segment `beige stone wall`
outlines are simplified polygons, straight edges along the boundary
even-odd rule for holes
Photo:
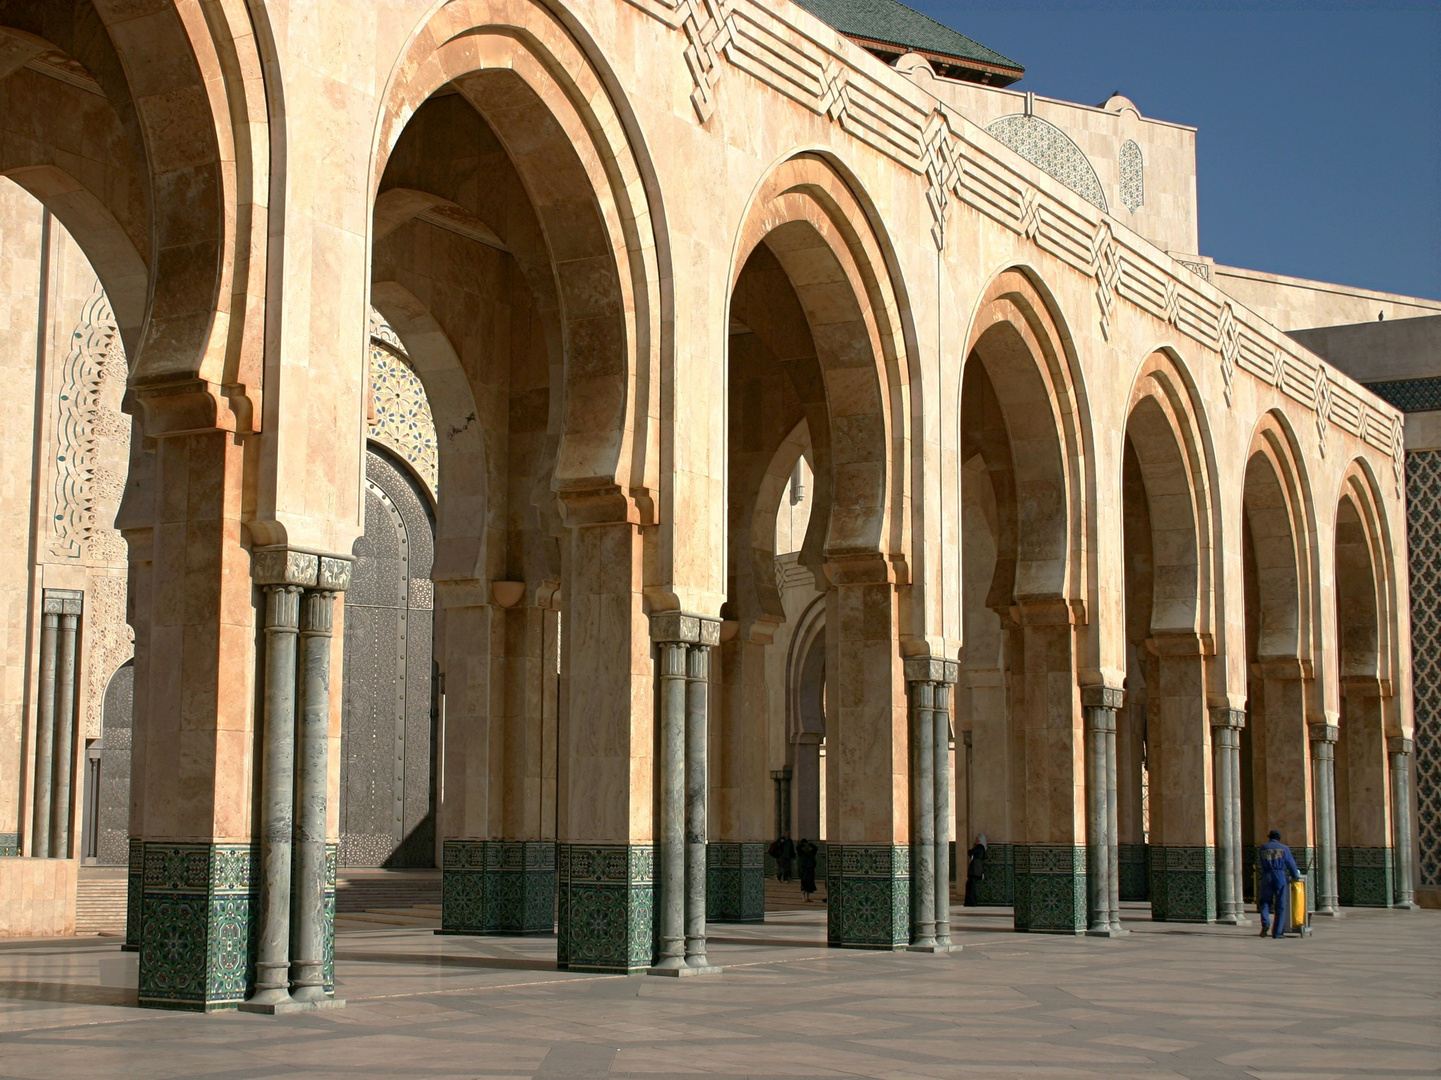
[[[78,859],[0,858],[0,937],[65,936],[75,934]]]
[[[1441,300],[1412,297],[1234,267],[1216,265],[1214,269],[1215,284],[1279,329],[1286,331],[1374,322],[1383,314],[1387,320],[1404,319],[1441,314]]]

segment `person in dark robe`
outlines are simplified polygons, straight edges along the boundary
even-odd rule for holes
[[[816,874],[818,850],[818,845],[808,839],[803,837],[796,849],[798,868],[804,901],[810,903],[812,894],[816,891]]]
[[[983,880],[988,846],[985,834],[981,833],[977,835],[975,843],[968,853],[968,859],[964,897],[964,906],[971,907],[978,906],[978,883]]]
[[[1258,849],[1258,906],[1261,925],[1260,936],[1265,937],[1269,931],[1274,939],[1284,936],[1288,920],[1290,882],[1300,880],[1302,876],[1290,848],[1281,841],[1281,831],[1272,829],[1267,842]]]
[[[777,880],[781,882],[788,882],[792,880],[793,866],[796,854],[796,846],[787,831],[771,845],[770,853],[775,860],[777,869]]]

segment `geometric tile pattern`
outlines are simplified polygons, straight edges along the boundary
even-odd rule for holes
[[[903,949],[910,943],[910,850],[908,846],[882,845],[845,845],[830,843],[827,852],[828,944],[837,947],[884,949]]]
[[[569,843],[556,845],[558,906],[557,961],[562,970],[636,974],[650,967],[656,954],[654,846],[649,844],[593,844]]]
[[[1022,157],[1103,211],[1107,211],[1107,204],[1097,175],[1087,156],[1074,141],[1060,129],[1035,115],[1016,114],[999,118],[988,126],[987,131]]]
[[[1212,923],[1216,917],[1216,869],[1215,848],[1208,846],[1153,845],[1149,846],[1150,868],[1149,878],[1152,918],[1159,921]]]
[[[1148,844],[1119,844],[1119,891],[1121,901],[1144,901],[1150,899],[1149,884],[1149,867]]]
[[[1014,855],[1014,928],[1018,931],[1031,931],[1082,934],[1087,930],[1087,849],[1082,846],[1025,844],[1013,845]]]
[[[1144,204],[1144,164],[1141,151],[1137,143],[1129,139],[1121,145],[1118,157],[1121,196],[1123,204],[1133,213]]]
[[[1441,410],[1441,377],[1384,381],[1366,384],[1369,389],[1394,407],[1406,412]]]
[[[438,457],[436,429],[427,396],[420,379],[411,366],[400,342],[389,326],[381,320],[379,326],[372,323],[370,353],[370,389],[374,419],[368,430],[368,437],[381,442],[408,462],[429,487],[433,496],[438,490]],[[372,311],[372,320],[379,320],[380,316]]]
[[[143,863],[144,842],[140,838],[130,837],[128,843],[126,929],[125,949],[130,950],[139,950],[141,935],[142,903],[144,890]]]
[[[707,846],[707,919],[719,922],[764,922],[765,906],[765,861],[767,845],[763,842],[738,842],[710,841]]]
[[[1012,906],[1014,902],[1014,845],[1007,843],[993,843],[987,845],[983,875],[977,885],[977,904],[987,906]]]
[[[443,841],[442,876],[442,929],[447,932],[473,934],[509,934],[550,933],[555,929],[556,867],[556,844],[552,841],[479,841],[449,840]]]
[[[253,986],[255,945],[253,891],[257,879],[258,849],[248,844],[146,842],[143,849],[143,884],[138,997],[140,1004],[155,1007],[208,1011],[237,1007]]]
[[[1389,847],[1337,847],[1337,881],[1339,902],[1345,906],[1368,907],[1390,907],[1393,901],[1393,865],[1392,852]]]
[[[0,833],[0,857],[19,857],[19,837],[18,833]]]
[[[1407,518],[1408,524],[1414,726],[1415,782],[1418,809],[1417,830],[1420,853],[1418,869],[1419,885],[1431,887],[1441,886],[1441,450],[1407,453],[1406,458]],[[1374,388],[1385,396],[1381,388],[1397,384],[1382,384]],[[1441,380],[1435,380],[1441,394]]]

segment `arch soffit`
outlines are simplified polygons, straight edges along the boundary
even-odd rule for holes
[[[830,426],[831,504],[824,556],[843,577],[846,561],[868,562],[875,554],[903,559],[909,548],[909,522],[901,510],[909,487],[907,418],[915,382],[911,377],[910,330],[885,244],[859,195],[828,157],[803,152],[782,161],[764,177],[749,201],[733,250],[728,303],[750,255],[764,242],[787,274],[808,321],[826,390],[826,408]]]
[[[641,174],[631,136],[593,59],[551,11],[530,0],[457,0],[435,10],[415,31],[400,53],[382,99],[372,151],[371,191],[377,192],[390,153],[413,113],[439,88],[454,81],[481,112],[507,150],[538,213],[555,268],[562,313],[567,393],[555,483],[577,520],[653,520],[659,465],[651,446],[659,404],[658,365],[662,354],[659,255],[650,211],[654,196]],[[543,144],[523,122],[538,104],[559,138]],[[504,71],[514,78],[488,101],[475,77]],[[595,229],[583,229],[585,213],[597,220]],[[555,200],[560,194],[572,198],[568,207]]]
[[[1157,571],[1166,568],[1172,580],[1164,581],[1158,576],[1152,627],[1157,632],[1211,634],[1216,618],[1212,582],[1218,579],[1215,508],[1213,492],[1214,452],[1202,404],[1182,359],[1170,348],[1153,349],[1138,370],[1127,408],[1126,434],[1135,447],[1146,487],[1153,530],[1168,536],[1157,548]],[[1203,640],[1208,652],[1212,642]]]
[[[1344,607],[1348,586],[1343,583],[1343,574],[1360,572],[1362,580],[1355,582],[1368,592],[1363,601],[1374,624],[1374,664],[1357,673],[1383,680],[1382,692],[1387,695],[1394,692],[1394,682],[1400,669],[1400,659],[1395,652],[1400,632],[1398,624],[1398,592],[1394,559],[1381,488],[1368,461],[1357,457],[1347,467],[1342,477],[1337,503],[1336,537],[1338,549],[1335,567],[1336,581],[1335,596],[1339,620],[1347,618]],[[1345,566],[1339,549],[1343,539],[1343,519],[1348,503],[1361,533],[1364,565]]]
[[[1317,557],[1315,519],[1307,476],[1295,436],[1285,416],[1275,409],[1261,416],[1251,440],[1242,488],[1243,509],[1250,523],[1258,574],[1258,590],[1262,607],[1258,652],[1261,660],[1294,658],[1309,666],[1314,656],[1319,628],[1313,623],[1317,602],[1315,571]]]
[[[1095,568],[1086,569],[1090,530],[1094,527],[1086,508],[1095,491],[1087,406],[1072,339],[1052,295],[1032,268],[1015,264],[997,272],[980,295],[970,320],[957,388],[954,437],[959,448],[965,366],[978,355],[999,399],[1011,441],[1018,503],[1022,503],[1021,484],[1032,485],[1032,513],[1018,519],[1020,537],[1032,550],[1018,553],[1015,594],[1018,601],[1081,600],[1094,584]],[[990,334],[989,346],[1004,340],[1011,355],[986,360],[987,348],[977,349]],[[1024,445],[1031,453],[1016,453],[1017,445]],[[1047,486],[1057,497],[1046,498]]]
[[[424,386],[436,426],[440,489],[444,494],[437,504],[435,564],[430,576],[436,580],[475,580],[484,576],[487,509],[491,476],[473,391],[451,340],[424,303],[401,284],[389,281],[372,283],[371,302],[404,343],[411,365]]]
[[[812,452],[808,421],[802,418],[778,446],[761,478],[752,505],[749,534],[751,572],[761,613],[777,621],[784,620],[784,610],[779,587],[775,584],[774,561],[776,557],[775,538],[780,503],[798,461]]]

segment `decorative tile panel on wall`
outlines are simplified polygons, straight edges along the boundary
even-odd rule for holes
[[[1119,844],[1119,878],[1120,900],[1125,901],[1145,901],[1150,899],[1149,882],[1149,846],[1145,844]]]
[[[1014,926],[1016,930],[1083,934],[1087,928],[1087,852],[1083,846],[1018,844],[1014,846]]]
[[[19,833],[0,833],[0,857],[15,857],[19,855]]]
[[[1118,157],[1121,196],[1122,202],[1130,211],[1135,212],[1144,204],[1144,164],[1141,149],[1135,141],[1128,139],[1121,146]]]
[[[908,846],[830,844],[827,853],[828,943],[833,946],[880,949],[903,949],[910,942],[910,851]]]
[[[1014,902],[1014,845],[1007,843],[993,843],[988,844],[984,874],[977,886],[977,903],[984,906],[1011,906]]]
[[[1441,410],[1441,377],[1432,377],[1367,383],[1367,388],[1395,407],[1405,412]],[[1419,453],[1435,453],[1433,450]]]
[[[479,841],[447,840],[443,842],[442,875],[442,931],[452,934],[512,934],[549,933],[555,929],[556,866],[556,844],[552,841]]]
[[[1389,847],[1337,847],[1337,882],[1339,903],[1344,906],[1390,907],[1393,902],[1394,869],[1392,851]]]
[[[1149,845],[1149,883],[1152,918],[1159,921],[1211,923],[1215,921],[1217,909],[1215,848],[1208,846],[1153,845]]]
[[[987,131],[1032,164],[1078,194],[1103,212],[1107,211],[1107,203],[1094,167],[1079,146],[1065,132],[1036,115],[1016,114],[999,118],[988,125]]]
[[[400,339],[383,319],[372,308],[369,376],[373,418],[370,425],[369,437],[383,443],[414,468],[430,489],[433,498],[438,491],[438,455],[436,431],[431,409],[422,382],[412,367]]]
[[[639,973],[651,966],[655,953],[654,886],[654,846],[647,844],[557,844],[558,929],[557,962],[562,969],[614,973]]]
[[[707,845],[707,919],[720,922],[764,922],[765,910],[766,843],[760,841],[754,842],[711,841]]]
[[[1415,783],[1418,812],[1417,829],[1419,844],[1418,885],[1425,887],[1441,887],[1441,451],[1423,451],[1406,454],[1407,505],[1413,680]]]

